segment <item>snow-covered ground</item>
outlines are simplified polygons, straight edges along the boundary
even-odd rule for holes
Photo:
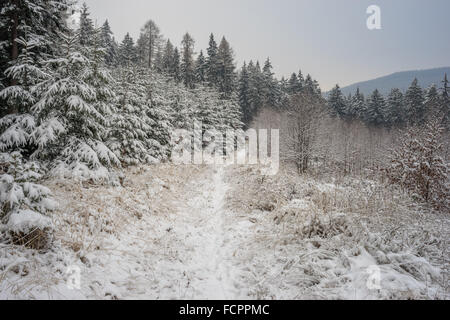
[[[449,219],[442,215],[421,214],[418,208],[408,209],[408,199],[395,195],[389,201],[376,184],[368,182],[358,185],[296,177],[283,172],[273,178],[259,174],[258,168],[199,166],[178,166],[163,164],[128,169],[123,187],[85,186],[55,180],[48,183],[60,205],[52,217],[56,230],[52,250],[40,253],[18,247],[0,245],[0,299],[308,299],[376,299],[435,298],[448,299],[448,251]]]

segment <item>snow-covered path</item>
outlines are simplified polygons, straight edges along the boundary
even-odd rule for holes
[[[186,247],[191,253],[185,264],[186,271],[192,291],[188,298],[195,299],[226,299],[245,298],[240,291],[236,282],[238,270],[234,268],[233,259],[233,254],[237,249],[237,243],[232,238],[236,236],[228,231],[235,228],[231,224],[230,214],[226,210],[224,201],[229,187],[224,181],[224,168],[220,166],[214,169],[211,178],[192,182],[194,193],[192,198],[187,201],[185,206],[179,208],[178,216],[182,222],[177,227],[178,232],[183,233]]]

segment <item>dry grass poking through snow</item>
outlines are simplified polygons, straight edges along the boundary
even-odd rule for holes
[[[268,299],[355,299],[446,299],[450,297],[448,284],[449,264],[450,217],[430,210],[414,203],[407,195],[392,187],[373,181],[361,181],[349,178],[340,180],[319,181],[312,177],[297,175],[287,168],[282,169],[277,176],[262,176],[257,168],[241,167],[230,170],[230,180],[233,190],[228,196],[228,205],[235,212],[245,212],[254,224],[252,237],[247,240],[239,254],[243,257],[253,255],[251,263],[253,267],[249,274],[254,297]],[[366,285],[374,265],[379,267],[381,278],[381,290],[371,290]]]
[[[43,253],[18,246],[0,245],[0,299],[37,299],[94,298],[99,299],[144,298],[157,299],[160,286],[165,286],[158,281],[165,276],[157,273],[165,271],[157,269],[158,261],[166,259],[177,259],[176,244],[183,242],[171,231],[173,220],[173,214],[181,203],[187,199],[186,185],[197,176],[206,173],[200,167],[172,166],[168,164],[134,167],[126,170],[123,187],[97,186],[93,185],[84,187],[71,181],[48,180],[47,185],[52,191],[60,206],[52,215],[55,230],[52,249]],[[81,290],[69,290],[66,285],[68,266],[75,266],[81,269]]]

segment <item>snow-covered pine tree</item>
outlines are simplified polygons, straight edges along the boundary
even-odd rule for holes
[[[121,165],[115,154],[105,145],[104,141],[108,126],[111,119],[114,94],[111,88],[112,80],[108,71],[104,66],[104,50],[100,46],[99,30],[94,33],[92,46],[84,47],[83,51],[88,52],[89,57],[76,50],[79,44],[77,36],[61,34],[62,56],[47,60],[47,66],[53,77],[41,83],[38,88],[42,92],[39,102],[34,105],[33,110],[38,116],[39,123],[33,134],[33,142],[39,147],[33,156],[43,160],[51,160],[50,167],[50,174],[68,177],[72,177],[82,180],[109,180],[109,168]]]
[[[132,165],[148,162],[152,160],[148,147],[148,143],[151,126],[155,124],[148,116],[149,103],[147,91],[148,85],[145,80],[146,76],[142,71],[135,67],[127,67],[117,71],[115,87],[116,97],[116,112],[112,117],[112,122],[109,131],[107,145],[117,156],[123,164]]]
[[[364,96],[360,91],[359,86],[352,98],[351,105],[351,114],[352,114],[354,118],[361,119],[363,114],[364,114],[365,108],[365,100]]]
[[[346,106],[345,101],[340,88],[338,84],[336,84],[336,85],[330,92],[328,99],[328,103],[329,109],[332,115],[341,117],[345,114]]]
[[[417,79],[414,79],[410,86],[405,94],[405,103],[407,115],[406,115],[408,122],[415,124],[423,124],[425,119],[425,115],[424,96],[422,88],[419,85]]]
[[[288,94],[288,81],[286,80],[284,76],[283,75],[279,82],[280,88],[282,92],[286,94],[287,92]]]
[[[444,79],[442,82],[443,85],[441,89],[442,93],[441,92],[440,113],[443,118],[442,122],[444,127],[448,132],[450,129],[450,99],[449,95],[450,93],[450,89],[448,83],[447,74],[445,74]]]
[[[182,45],[182,55],[181,70],[181,74],[182,80],[187,88],[194,88],[195,84],[195,64],[193,54],[194,56],[194,39],[187,33],[183,36]]]
[[[256,115],[262,107],[263,103],[263,76],[260,68],[259,61],[255,64],[251,61],[250,61],[247,68],[249,75],[249,97],[250,109],[254,116]]]
[[[279,87],[278,82],[274,77],[274,73],[272,71],[272,65],[268,57],[263,67],[264,91],[264,96],[265,104],[274,108],[276,108],[279,106],[281,95],[281,91]]]
[[[349,121],[353,120],[355,116],[354,117],[353,109],[352,100],[353,102],[353,97],[351,93],[349,93],[347,97],[344,97],[345,107],[344,113],[343,115],[343,119]],[[310,90],[305,90],[306,93],[307,91],[310,95],[313,94],[314,94],[314,92]]]
[[[371,96],[368,98],[366,111],[364,116],[365,120],[368,124],[374,125],[376,126],[383,125],[385,120],[384,119],[383,111],[385,110],[385,101],[383,97],[377,89],[375,89]]]
[[[20,152],[16,151],[11,153],[0,153],[0,203],[1,207],[0,218],[0,228],[6,231],[12,244],[20,245],[39,250],[48,247],[52,228],[51,220],[47,215],[56,208],[56,203],[51,197],[51,191],[47,188],[36,183],[42,178],[42,173],[38,163],[24,160]]]
[[[218,49],[217,44],[214,38],[214,36],[211,32],[209,40],[209,46],[207,49],[207,61],[206,59],[207,67],[207,79],[210,85],[213,86],[217,85],[218,69],[218,63],[217,59]]]
[[[425,90],[425,96],[424,103],[425,113],[425,117],[426,119],[433,116],[440,114],[440,99],[438,91],[436,87],[436,85],[432,84],[429,88]]]
[[[115,64],[117,59],[117,55],[114,38],[113,39],[113,34],[110,27],[108,20],[105,20],[105,21],[101,28],[101,44],[102,46],[105,50],[105,61],[108,66],[111,66]]]
[[[33,51],[40,43],[38,38],[28,39],[29,35],[27,32],[25,38],[21,37],[16,39],[20,49],[20,53],[17,60],[13,61],[13,65],[7,69],[5,73],[10,79],[14,79],[15,85],[9,86],[0,91],[0,98],[5,101],[7,110],[15,110],[15,113],[11,113],[0,119],[0,150],[5,151],[9,150],[28,149],[28,153],[33,152],[33,147],[30,142],[30,136],[35,128],[36,119],[34,115],[31,111],[31,107],[36,103],[39,94],[36,90],[36,86],[41,80],[45,80],[48,76],[39,66],[36,55]]]
[[[303,86],[305,91],[309,94],[315,94],[317,89],[315,85],[311,75],[309,74],[307,74],[307,75],[304,82],[304,86]]]
[[[227,40],[223,37],[219,46],[217,53],[217,82],[219,90],[224,98],[230,98],[235,88],[235,67],[234,63],[233,52]]]
[[[49,1],[35,0],[19,1],[11,0],[2,2],[0,14],[0,90],[11,85],[16,85],[16,80],[12,78],[8,78],[4,72],[11,66],[10,62],[16,61],[21,51],[21,45],[16,41],[19,37],[28,41],[33,41],[34,45],[32,51],[37,62],[41,56],[53,54],[59,49],[53,45],[54,39],[60,31],[66,31],[65,20],[66,11],[68,7],[67,0],[59,0]],[[0,110],[0,116],[9,113],[15,113],[18,111],[11,105],[8,106],[14,108],[10,110]],[[3,104],[1,100],[0,104]]]
[[[205,83],[207,78],[207,66],[206,59],[204,55],[202,50],[201,49],[200,53],[197,58],[195,65],[195,76],[196,82],[203,83]]]
[[[402,92],[397,88],[393,88],[389,94],[387,98],[386,104],[386,108],[384,113],[385,123],[392,126],[399,126],[404,124],[406,115],[405,114],[404,98]]]
[[[250,84],[249,75],[245,61],[244,63],[239,76],[238,91],[238,97],[241,110],[242,114],[242,119],[243,123],[247,126],[251,123],[252,118],[254,114],[254,110],[252,110],[252,106],[250,102]]]
[[[293,73],[288,81],[288,92],[291,94],[296,94],[301,92],[302,88],[302,86],[298,79],[297,74],[295,73]]]
[[[90,18],[90,14],[89,9],[86,3],[83,3],[81,10],[81,11],[78,34],[79,32],[79,41],[82,46],[88,46],[92,44],[92,40],[94,32],[94,27],[92,19]]]
[[[171,71],[173,63],[174,57],[174,47],[171,42],[169,38],[165,45],[163,53],[162,61],[162,65],[163,73],[164,73],[169,75]]]
[[[177,47],[175,47],[173,53],[173,57],[171,65],[169,74],[171,75],[176,82],[180,82],[181,80],[181,70],[180,55],[179,51]]]
[[[127,33],[119,47],[118,62],[120,66],[125,67],[129,67],[133,65],[137,62],[137,54],[133,39],[129,34],[130,33]]]
[[[300,69],[297,75],[298,83],[299,86],[299,90],[302,91],[304,86],[305,86],[305,80],[303,74],[301,70]]]

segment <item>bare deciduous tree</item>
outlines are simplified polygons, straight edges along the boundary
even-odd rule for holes
[[[286,161],[293,162],[296,166],[299,173],[303,173],[309,168],[310,162],[313,157],[315,143],[317,139],[319,127],[322,120],[325,115],[325,108],[324,100],[319,96],[307,94],[299,94],[292,96],[282,116],[281,140],[281,158]]]

